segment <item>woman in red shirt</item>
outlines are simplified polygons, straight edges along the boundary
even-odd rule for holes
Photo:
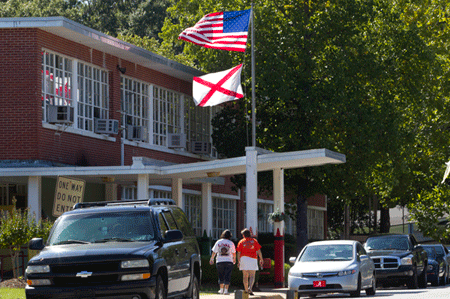
[[[240,240],[237,246],[237,255],[238,265],[239,269],[243,271],[243,282],[246,293],[247,292],[251,295],[253,295],[252,289],[255,281],[255,274],[258,269],[258,255],[261,268],[263,265],[263,257],[261,251],[261,246],[256,239],[252,238],[249,230],[247,229],[240,231],[244,238]]]

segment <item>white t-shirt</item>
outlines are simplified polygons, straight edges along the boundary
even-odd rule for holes
[[[233,256],[236,252],[235,246],[233,242],[227,239],[219,239],[214,245],[212,249],[212,251],[216,253],[216,263],[225,262],[233,262]]]

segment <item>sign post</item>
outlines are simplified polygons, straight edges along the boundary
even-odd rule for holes
[[[58,177],[56,182],[55,195],[53,210],[53,216],[58,217],[64,213],[64,212],[72,210],[74,205],[83,201],[85,186],[85,180],[78,180],[70,178],[62,177]]]

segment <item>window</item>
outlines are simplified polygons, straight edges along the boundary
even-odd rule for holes
[[[316,240],[320,240],[324,239],[324,211],[313,209],[308,208],[307,212],[308,228],[308,237],[311,239]]]
[[[273,232],[273,226],[268,220],[268,215],[273,212],[273,204],[259,203],[258,204],[258,232]]]
[[[196,236],[202,236],[203,232],[202,231],[202,213],[201,196],[197,195],[193,195],[188,194],[184,195],[184,210],[188,219],[191,224],[193,229]]]
[[[190,97],[186,97],[185,104],[185,126],[186,140],[191,141],[200,141],[211,142],[211,120],[214,115],[223,108],[219,106],[209,107],[208,108],[196,106],[192,98]]]
[[[167,146],[167,137],[168,133],[181,133],[181,103],[179,94],[169,90],[154,86],[153,91],[153,144],[163,146]]]
[[[229,229],[232,233],[232,235],[236,236],[236,213],[235,215],[236,208],[236,204],[235,200],[221,198],[213,197],[213,227],[212,238],[218,239],[222,233],[225,229]]]
[[[126,135],[128,139],[133,139],[141,141],[148,141],[149,111],[149,85],[130,78],[121,77],[121,101],[123,116],[123,122],[126,127]],[[137,127],[141,128],[138,130],[135,128]]]
[[[43,120],[49,122],[48,116],[49,106],[66,106],[75,107],[77,104],[77,114],[75,119],[73,110],[69,111],[71,119],[77,124],[77,128],[88,131],[94,131],[94,118],[98,118],[109,119],[109,80],[107,71],[91,65],[64,57],[58,54],[47,51],[42,52],[42,98]],[[73,78],[76,78],[76,85],[73,84]]]
[[[194,236],[194,233],[185,215],[180,208],[174,208],[172,211],[177,223],[179,228],[182,232],[184,236]]]
[[[80,62],[77,64],[78,92],[78,128],[89,131],[94,131],[94,118],[109,119],[109,91],[108,74],[107,72],[86,64]]]
[[[72,82],[73,78],[72,67],[72,60],[50,52],[44,51],[42,54],[42,98],[43,120],[47,121],[46,109],[48,105],[57,106],[72,106]]]

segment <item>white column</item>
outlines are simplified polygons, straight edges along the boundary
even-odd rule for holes
[[[138,175],[137,186],[137,199],[148,199],[149,197],[149,191],[148,193],[149,185],[149,175],[147,174],[140,174]]]
[[[252,235],[257,236],[258,232],[257,205],[257,189],[258,191],[257,182],[257,151],[255,147],[246,147],[246,210],[246,218],[247,228],[251,230]]]
[[[182,203],[182,179],[180,178],[173,178],[172,181],[172,198],[175,202],[178,207],[183,208]]]
[[[32,176],[28,177],[28,201],[27,205],[29,209],[29,212],[32,217],[35,216],[37,221],[38,221],[42,218],[41,211],[42,207],[41,196],[41,177],[37,176]]]
[[[208,237],[212,236],[213,222],[213,215],[212,192],[212,184],[210,183],[203,183],[202,186],[202,236],[204,231],[206,231]]]
[[[284,170],[282,169],[274,169],[273,172],[273,187],[274,207],[274,211],[277,211],[277,208],[280,212],[284,212]],[[276,235],[277,234],[277,230],[279,230],[280,235],[284,236],[285,224],[284,220],[280,222],[275,222],[274,225],[274,235]]]

